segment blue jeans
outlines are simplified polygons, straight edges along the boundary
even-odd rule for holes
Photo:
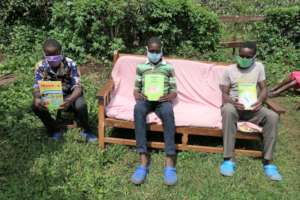
[[[136,139],[137,151],[140,153],[147,153],[147,145],[146,130],[147,126],[146,121],[147,114],[154,110],[158,117],[162,120],[164,132],[165,149],[166,155],[171,156],[176,155],[175,138],[175,125],[174,118],[173,107],[171,102],[159,102],[141,101],[137,101],[134,110],[135,133]]]

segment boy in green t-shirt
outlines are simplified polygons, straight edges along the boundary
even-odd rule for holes
[[[136,102],[134,110],[135,131],[137,150],[140,155],[140,165],[133,174],[131,180],[135,184],[140,184],[144,182],[149,170],[150,161],[147,148],[146,127],[146,117],[149,112],[154,111],[159,116],[162,121],[164,130],[165,150],[166,154],[164,174],[164,180],[167,185],[172,185],[176,184],[177,180],[175,164],[176,151],[175,142],[175,126],[173,109],[172,100],[176,98],[177,94],[175,75],[173,67],[162,59],[162,48],[161,41],[157,38],[150,38],[147,45],[147,54],[148,60],[143,64],[138,65],[137,68],[134,95]]]
[[[220,167],[220,173],[225,176],[232,176],[235,171],[236,165],[234,157],[235,139],[235,135],[237,131],[237,124],[238,120],[249,121],[263,127],[263,168],[266,176],[275,181],[280,181],[282,177],[279,172],[276,165],[272,163],[277,135],[277,127],[279,120],[278,114],[262,106],[263,102],[267,99],[267,89],[264,65],[256,60],[256,44],[251,42],[246,42],[239,50],[239,54],[236,58],[237,63],[226,69],[222,78],[220,86],[222,91],[223,105],[221,110],[222,114],[223,133],[224,155],[224,160]],[[256,88],[259,89],[257,94]]]

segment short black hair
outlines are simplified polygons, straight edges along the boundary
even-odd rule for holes
[[[58,50],[59,53],[61,53],[62,47],[61,45],[57,40],[53,39],[47,39],[43,44],[43,48],[44,52],[48,47],[53,47],[53,48]]]
[[[256,54],[257,48],[256,42],[252,42],[248,41],[244,43],[243,43],[240,48],[240,49],[244,48],[248,48],[254,51],[254,54]]]
[[[161,46],[162,46],[162,44],[160,38],[156,37],[152,37],[148,40],[147,45],[148,46],[150,46],[152,44],[157,44]]]

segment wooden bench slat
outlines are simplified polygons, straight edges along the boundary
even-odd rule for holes
[[[222,153],[224,148],[220,147],[203,146],[199,145],[190,145],[176,144],[176,149],[179,150],[190,150],[198,152],[215,153]],[[136,141],[132,139],[128,139],[109,137],[105,137],[105,141],[106,143],[119,144],[123,145],[136,146]],[[255,157],[260,157],[262,156],[262,152],[261,151],[253,150],[235,149],[235,153],[238,155],[245,155]],[[164,149],[164,145],[165,146],[163,142],[156,142],[150,141],[146,144],[151,148]]]
[[[209,136],[216,137],[222,137],[222,130],[217,128],[194,127],[176,127],[176,133],[185,133],[189,135]],[[129,129],[134,129],[134,123],[131,121],[120,120],[111,118],[106,118],[105,121],[105,125],[109,126],[110,127],[115,127]],[[237,132],[236,137],[237,139],[254,140],[260,140],[261,138],[261,134],[259,133],[249,133]],[[155,124],[152,124],[148,125],[148,130],[161,132],[164,130],[163,129],[162,125]]]
[[[268,107],[269,107],[273,110],[279,114],[282,114],[286,112],[286,109],[285,109],[278,104],[273,100],[271,99],[267,99],[265,103],[266,103]]]
[[[225,23],[227,22],[238,23],[255,22],[264,21],[265,19],[265,17],[263,16],[222,16],[219,18],[221,22]]]
[[[106,118],[105,121],[105,125],[112,127],[115,127],[129,129],[134,129],[134,123],[131,121],[120,120],[111,118]],[[163,131],[163,127],[161,125],[155,124],[148,124],[148,130],[152,131],[156,131],[161,132]],[[182,127],[176,127],[176,133],[180,133],[184,132],[184,128]]]
[[[0,86],[4,86],[14,82],[16,81],[16,77],[12,74],[5,74],[7,75],[0,76]]]
[[[225,42],[220,42],[220,45],[225,48],[238,48],[242,46],[245,42],[246,41],[223,41]],[[252,42],[257,42],[255,41],[249,41]]]

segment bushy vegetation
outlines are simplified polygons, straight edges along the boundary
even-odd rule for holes
[[[279,8],[272,8],[265,11],[266,18],[264,22],[258,26],[257,33],[258,42],[259,46],[259,56],[266,62],[268,66],[267,71],[270,77],[271,77],[270,82],[277,82],[282,79],[283,79],[283,75],[287,76],[292,70],[300,70],[300,20],[299,22],[300,14],[300,6],[291,6],[293,7]]]
[[[276,8],[270,9],[265,12],[266,19],[259,31],[258,39],[259,37],[259,42],[264,44],[263,48],[265,55],[271,54],[278,50],[278,48],[284,48],[289,46],[293,46],[296,48],[300,48],[300,6],[294,6],[296,7],[280,8]]]
[[[81,58],[88,54],[98,57],[111,55],[113,51],[117,49],[129,51],[137,50],[145,45],[145,41],[152,36],[160,36],[163,40],[166,53],[176,53],[177,47],[188,44],[196,50],[202,52],[215,49],[218,43],[220,34],[220,25],[216,15],[190,0],[165,0],[161,1],[155,0],[132,0],[128,1],[122,0],[115,1],[103,0],[77,0],[73,1],[57,1],[52,4],[36,3],[32,2],[26,3],[19,1],[9,4],[3,8],[8,10],[2,13],[3,18],[0,24],[4,27],[0,35],[5,46],[10,45],[9,52],[17,53],[27,50],[32,51],[33,49],[26,44],[41,43],[43,38],[50,37],[56,38],[64,44],[65,52]],[[44,9],[47,16],[35,16]],[[24,8],[19,10],[20,14],[9,10]],[[21,18],[24,15],[25,19],[32,20],[31,24]],[[35,6],[38,8],[36,12],[30,10]],[[21,16],[18,18],[14,15]]]

